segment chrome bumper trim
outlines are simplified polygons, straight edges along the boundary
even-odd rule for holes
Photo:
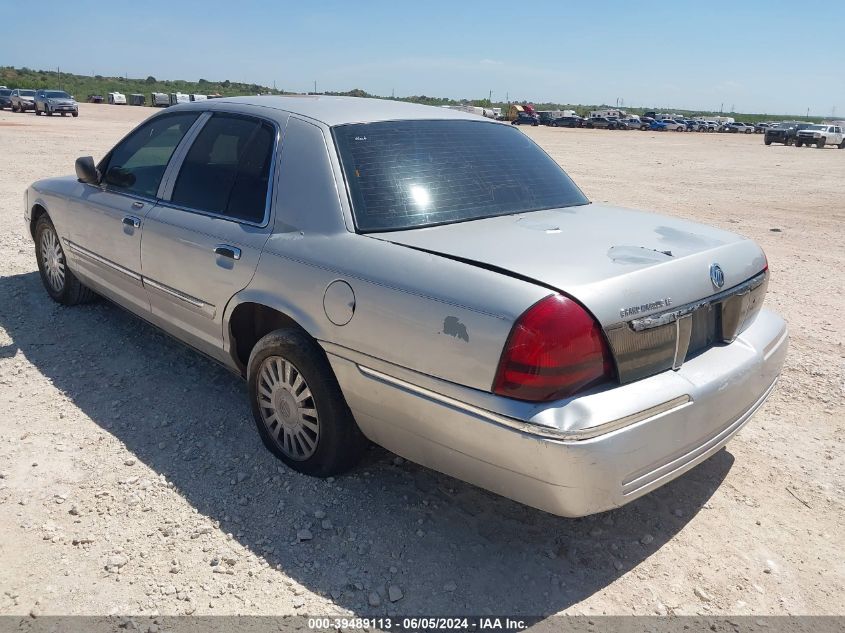
[[[359,364],[355,364],[359,371],[368,377],[451,407],[523,433],[538,437],[566,442],[576,442],[591,439],[646,420],[683,408],[692,402],[692,398],[687,394],[672,399],[636,413],[581,430],[566,431],[542,426],[495,413],[455,399],[383,373]]]

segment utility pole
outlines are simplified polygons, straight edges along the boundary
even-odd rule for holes
[[[488,94],[488,104],[489,102],[492,106],[492,90],[490,90]]]
[[[314,84],[314,94],[317,94],[317,82],[315,79]]]

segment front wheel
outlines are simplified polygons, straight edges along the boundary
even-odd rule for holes
[[[37,105],[35,109],[35,113],[38,117],[39,116],[43,113],[38,109]]]
[[[796,147],[800,147],[803,145],[803,141],[796,139],[794,143],[795,148]]]
[[[72,115],[74,118],[78,117],[78,112],[73,112]]]
[[[820,138],[816,143],[817,148],[821,149],[824,148],[824,147],[826,143],[826,139],[824,138]]]
[[[368,444],[354,419],[324,352],[307,334],[297,329],[280,329],[266,335],[254,346],[248,365],[248,386],[253,415],[261,438],[266,447],[291,468],[308,475],[326,477],[344,472],[357,464]]]
[[[37,221],[35,229],[35,235],[37,262],[42,282],[48,294],[54,301],[69,306],[87,302],[94,298],[94,292],[83,285],[67,267],[67,261],[56,230],[48,216],[42,215]]]
[[[768,146],[769,144],[770,146],[772,142],[769,138],[765,138],[764,140],[764,144]]]

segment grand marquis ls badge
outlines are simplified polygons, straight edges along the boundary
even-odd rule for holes
[[[710,278],[715,287],[722,288],[725,282],[724,272],[721,268],[718,263],[713,263],[710,267]]]

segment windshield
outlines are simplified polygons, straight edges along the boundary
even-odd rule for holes
[[[44,94],[47,98],[66,99],[70,99],[70,95],[63,91],[48,91]]]
[[[20,96],[35,96],[35,91],[33,90],[20,90],[19,93]]]
[[[823,125],[810,125],[804,129],[815,130],[827,131],[827,126]]]
[[[352,200],[356,226],[362,232],[408,229],[553,208],[587,204],[588,200],[560,167],[520,130],[508,125],[460,120],[420,120],[341,125],[332,129]]]
[[[6,89],[0,89],[0,96],[7,96],[11,95],[11,92],[13,91]]]

